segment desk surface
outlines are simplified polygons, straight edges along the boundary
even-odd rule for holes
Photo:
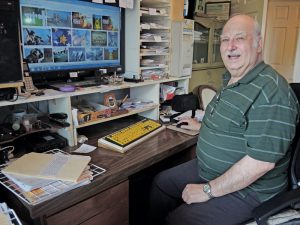
[[[195,145],[197,141],[197,136],[192,136],[166,129],[148,140],[133,148],[124,154],[107,150],[103,148],[98,148],[89,155],[93,157],[91,162],[108,170],[103,174],[97,177],[88,185],[75,189],[43,203],[36,205],[37,206],[24,205],[28,210],[32,218],[37,218],[43,216],[47,216],[58,212],[95,195],[128,179],[128,177],[168,157],[182,151]],[[103,131],[103,127],[100,126],[90,129],[89,144],[95,145],[98,138],[99,129]],[[67,149],[72,151],[72,148]]]

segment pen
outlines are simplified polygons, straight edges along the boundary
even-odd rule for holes
[[[119,107],[121,107],[128,97],[128,93],[123,99],[120,104]]]

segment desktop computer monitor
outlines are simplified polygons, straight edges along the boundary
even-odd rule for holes
[[[23,58],[28,64],[30,73],[34,81],[50,82],[74,76],[89,76],[99,69],[111,69],[124,68],[124,19],[123,12],[119,7],[95,3],[87,1],[71,0],[20,0],[20,22]]]

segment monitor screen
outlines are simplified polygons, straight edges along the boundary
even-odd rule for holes
[[[56,71],[79,71],[94,70],[100,68],[121,67],[122,61],[121,42],[122,36],[121,9],[118,7],[77,0],[20,0],[21,36],[23,57],[28,63],[29,69],[31,74],[41,74]]]

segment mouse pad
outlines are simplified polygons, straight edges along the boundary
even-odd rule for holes
[[[171,124],[173,125],[168,125],[167,128],[173,130],[184,133],[190,135],[194,136],[200,133],[199,132],[199,131],[185,129],[176,127],[176,124]]]

